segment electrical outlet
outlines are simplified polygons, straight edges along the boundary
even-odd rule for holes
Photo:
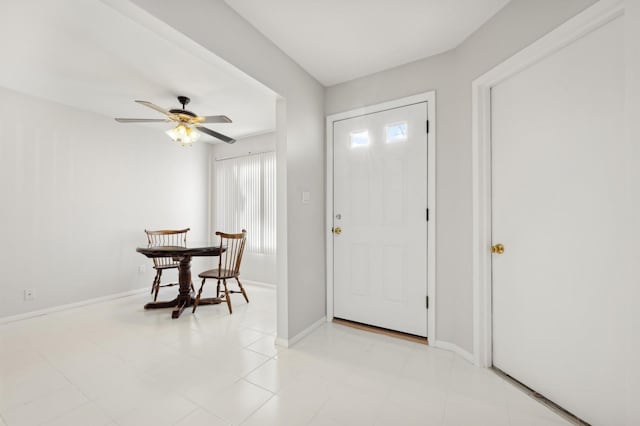
[[[27,301],[34,300],[35,298],[35,291],[32,289],[25,289],[24,292],[24,300]]]
[[[141,274],[146,272],[146,265],[139,265],[138,268],[138,273],[140,273]]]

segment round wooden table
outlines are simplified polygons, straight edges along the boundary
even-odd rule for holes
[[[172,312],[172,318],[178,318],[186,307],[192,306],[195,300],[191,290],[191,258],[195,256],[218,256],[226,250],[217,246],[197,244],[190,244],[189,247],[171,246],[159,246],[139,247],[135,250],[149,258],[162,257],[170,257],[179,262],[179,293],[177,297],[170,301],[148,302],[143,308],[148,309],[175,308]],[[208,305],[221,303],[220,298],[201,298],[198,305]]]

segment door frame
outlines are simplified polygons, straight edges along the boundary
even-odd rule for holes
[[[429,122],[429,131],[427,135],[427,207],[429,211],[429,219],[427,223],[427,294],[429,298],[429,307],[427,311],[427,337],[431,343],[436,341],[435,327],[436,315],[436,242],[436,132],[436,91],[429,92],[355,109],[348,111],[327,116],[326,121],[326,246],[326,318],[329,323],[334,317],[333,291],[334,287],[333,272],[333,213],[334,209],[333,200],[333,149],[334,141],[333,128],[334,122],[355,117],[423,102],[427,102],[427,118]]]
[[[472,262],[474,334],[473,357],[476,365],[487,368],[493,366],[492,355],[492,259],[490,250],[492,242],[492,217],[491,178],[492,174],[491,157],[491,88],[496,85],[591,32],[624,14],[624,0],[601,0],[563,24],[472,82],[472,207],[473,215],[472,230],[473,236],[472,245],[473,255]]]

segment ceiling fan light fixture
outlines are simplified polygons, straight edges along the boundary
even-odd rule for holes
[[[200,133],[188,126],[182,123],[180,123],[175,127],[166,131],[166,133],[172,140],[181,144],[182,146],[187,145],[191,145],[199,139]]]
[[[178,125],[166,132],[169,137],[182,145],[191,145],[199,139],[201,132],[214,138],[230,144],[235,142],[235,139],[203,126],[202,123],[232,123],[231,119],[225,115],[201,116],[184,109],[190,101],[188,97],[179,96],[178,99],[183,108],[179,109],[165,109],[147,101],[137,100],[135,102],[161,113],[167,117],[163,119],[131,118],[116,118],[116,122],[125,123],[173,122]]]

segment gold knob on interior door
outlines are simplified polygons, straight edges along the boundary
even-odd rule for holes
[[[495,254],[503,254],[504,252],[504,245],[499,243],[497,244],[492,246],[491,248],[491,252]]]
[[[337,235],[341,234],[342,231],[340,227],[335,227],[333,230],[333,232]]]

